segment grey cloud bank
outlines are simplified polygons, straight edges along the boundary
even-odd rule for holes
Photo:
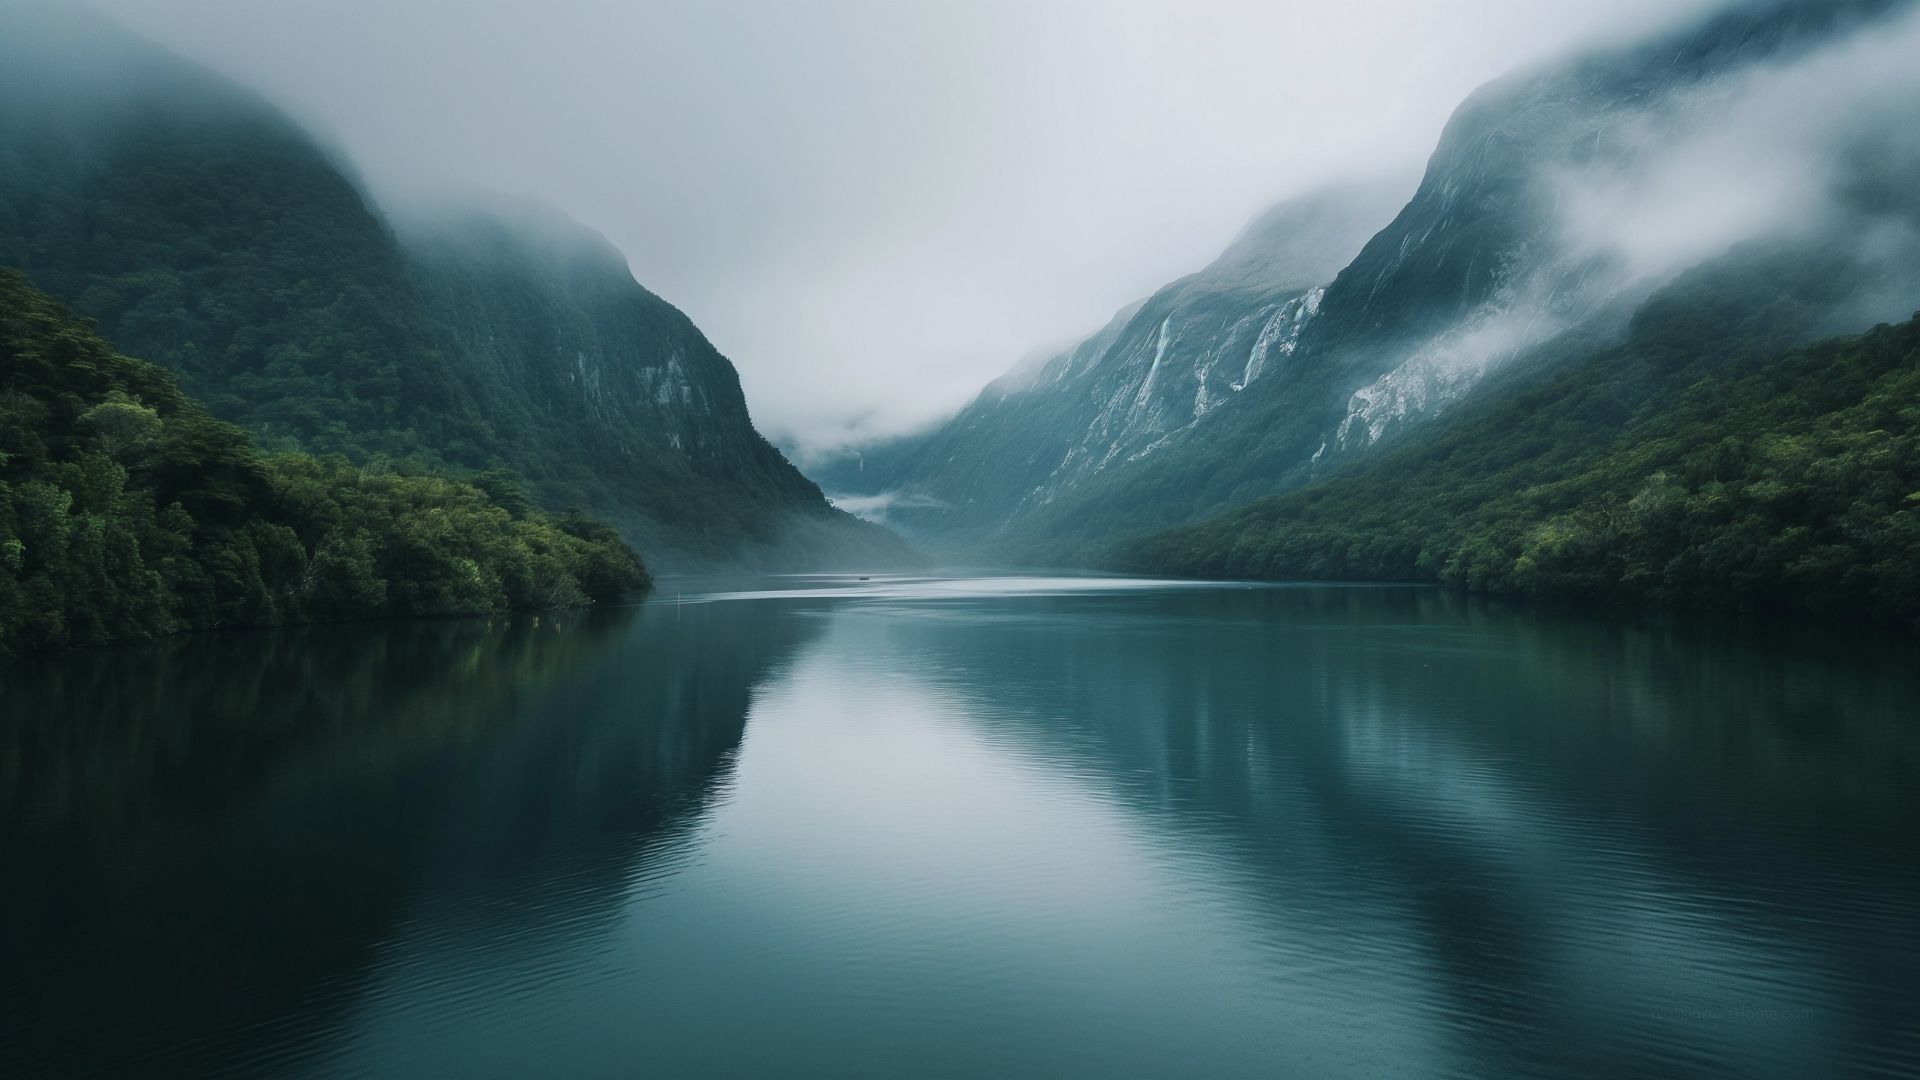
[[[1358,0],[1352,3],[648,3],[413,0],[94,0],[93,7],[262,91],[336,142],[382,198],[398,206],[458,185],[538,198],[603,232],[626,252],[638,279],[688,312],[739,367],[757,422],[801,454],[913,429],[950,412],[1022,354],[1090,332],[1123,304],[1206,262],[1267,204],[1341,176],[1400,166],[1423,157],[1453,106],[1477,84],[1519,65],[1713,6],[1642,1],[1601,5],[1562,0]]]
[[[1619,148],[1606,166],[1566,172],[1558,187],[1567,243],[1575,252],[1611,258],[1632,278],[1661,278],[1748,239],[1775,234],[1814,233],[1844,227],[1872,178],[1857,174],[1861,161],[1920,163],[1911,119],[1920,105],[1920,10],[1887,22],[1876,22],[1829,47],[1704,87],[1653,108],[1619,117],[1608,137]],[[1893,310],[1886,317],[1903,317],[1908,311]]]

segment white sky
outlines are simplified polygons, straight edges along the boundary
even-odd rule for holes
[[[475,185],[545,200],[605,234],[626,251],[639,281],[687,311],[740,370],[755,419],[769,436],[802,451],[926,424],[956,407],[1024,354],[1090,333],[1121,305],[1206,262],[1256,213],[1277,199],[1338,177],[1425,157],[1453,105],[1488,77],[1587,41],[1628,33],[1712,0],[1262,0],[1191,2],[706,0],[672,4],[597,0],[87,0],[143,33],[254,86],[347,151],[378,191],[416,196],[444,185]]]

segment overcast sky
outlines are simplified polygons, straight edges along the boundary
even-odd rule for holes
[[[253,85],[348,152],[377,192],[416,195],[453,183],[541,198],[604,233],[625,250],[639,280],[688,312],[740,369],[755,420],[770,437],[800,451],[923,425],[954,408],[1024,355],[1090,333],[1119,306],[1204,263],[1266,204],[1335,178],[1424,159],[1453,105],[1486,78],[1580,44],[1634,32],[1714,0],[1247,0],[1232,3],[705,0],[671,4],[606,0],[89,0],[139,31]]]

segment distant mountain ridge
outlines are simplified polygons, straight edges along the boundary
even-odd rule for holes
[[[36,284],[95,320],[118,346],[178,371],[190,392],[273,447],[410,459],[458,470],[509,469],[524,476],[536,500],[555,509],[588,511],[616,525],[659,570],[913,564],[920,556],[885,529],[840,512],[752,427],[735,371],[683,314],[635,283],[621,255],[603,239],[558,215],[501,205],[461,210],[396,229],[357,183],[289,119],[245,89],[80,10],[11,0],[0,4],[0,265],[21,268]]]
[[[991,541],[1014,520],[1116,465],[1140,459],[1188,432],[1222,405],[1291,360],[1302,331],[1325,295],[1324,285],[1391,216],[1412,185],[1411,179],[1394,178],[1315,193],[1280,204],[1258,218],[1214,263],[1121,310],[1103,329],[1065,352],[1018,368],[990,385],[952,420],[931,432],[864,449],[814,468],[814,474],[837,496],[880,498],[888,520],[937,550],[962,551]]]

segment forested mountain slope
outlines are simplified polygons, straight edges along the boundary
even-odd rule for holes
[[[1898,621],[1920,620],[1920,319],[1798,348],[1783,347],[1786,331],[1813,314],[1783,292],[1770,305],[1750,302],[1761,286],[1731,294],[1723,266],[1684,276],[1641,309],[1625,342],[1574,365],[1529,369],[1382,455],[1343,468],[1303,488],[1203,522],[1123,544],[1106,561],[1125,570],[1205,576],[1438,581],[1478,590],[1686,607],[1798,612]],[[1745,270],[1809,283],[1846,263],[1842,254],[1795,274],[1763,254],[1741,252]]]
[[[485,206],[440,211],[407,219],[401,230],[411,280],[434,326],[438,352],[459,358],[465,375],[498,390],[489,396],[496,428],[518,434],[511,461],[555,505],[584,506],[613,523],[647,550],[723,553],[725,561],[756,567],[894,566],[916,557],[893,533],[830,508],[818,488],[753,428],[736,371],[685,315],[635,282],[622,255],[600,236],[549,210],[497,201]]]
[[[81,11],[15,2],[0,6],[0,264],[23,269],[40,286],[95,320],[115,345],[174,369],[216,414],[251,428],[276,445],[423,457],[454,465],[485,465],[492,437],[472,388],[433,344],[407,282],[404,260],[389,231],[354,184],[286,117],[215,74],[171,56]]]
[[[247,427],[268,446],[522,474],[541,505],[603,516],[666,568],[896,564],[917,556],[888,531],[839,512],[752,428],[734,369],[683,315],[636,284],[618,253],[571,221],[517,211],[443,215],[401,237],[351,176],[283,114],[223,79],[69,6],[0,3],[0,266],[12,266],[93,320],[118,346],[174,369],[214,414]]]

